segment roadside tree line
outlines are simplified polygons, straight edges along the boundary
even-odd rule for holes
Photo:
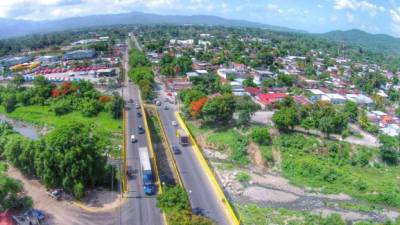
[[[129,55],[129,64],[130,66],[129,77],[139,88],[143,99],[148,101],[152,100],[154,96],[154,92],[153,90],[155,81],[154,80],[154,75],[151,64],[144,53],[136,49],[131,49]]]

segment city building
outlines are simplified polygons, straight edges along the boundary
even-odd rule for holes
[[[95,57],[96,57],[96,51],[92,49],[87,49],[89,50],[78,50],[67,52],[64,55],[64,60],[76,60],[87,59],[91,59]]]

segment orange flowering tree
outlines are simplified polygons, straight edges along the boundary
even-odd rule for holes
[[[196,118],[199,114],[200,113],[203,106],[204,106],[208,99],[207,97],[203,97],[196,101],[193,101],[191,102],[190,113],[193,118]]]

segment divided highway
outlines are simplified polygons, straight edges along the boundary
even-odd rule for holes
[[[123,61],[125,69],[125,81],[123,89],[123,98],[127,103],[126,107],[129,108],[126,112],[125,136],[127,166],[131,166],[135,172],[133,178],[127,180],[127,192],[123,195],[127,199],[121,210],[121,224],[126,225],[164,225],[163,217],[160,211],[156,206],[156,195],[152,196],[144,195],[142,175],[138,150],[139,147],[148,147],[149,144],[145,134],[139,134],[138,130],[138,126],[145,128],[143,121],[143,117],[137,115],[137,111],[141,112],[141,110],[134,107],[137,102],[140,106],[140,98],[138,88],[130,82],[128,82],[127,71],[129,71],[128,58],[128,53],[126,50]],[[135,144],[130,141],[130,137],[133,133],[138,140]],[[129,101],[133,99],[133,103]]]
[[[184,186],[189,194],[193,212],[212,218],[218,225],[229,225],[230,221],[228,217],[225,213],[221,201],[215,192],[206,173],[197,159],[190,145],[185,147],[181,146],[176,136],[176,131],[180,126],[173,126],[171,121],[176,121],[174,106],[170,106],[168,110],[165,110],[163,106],[158,108],[159,115],[166,132],[166,135],[171,146],[178,146],[182,153],[174,156],[183,181]],[[160,99],[163,99],[161,91],[160,92]],[[161,86],[158,90],[162,90]],[[166,105],[170,103],[162,103]]]
[[[179,128],[172,125],[172,121],[176,121],[175,114],[175,105],[170,105],[169,110],[165,110],[164,107],[158,107],[158,110],[162,124],[165,129],[167,139],[171,146],[179,146],[182,153],[178,155],[174,155],[177,166],[182,178],[184,186],[189,195],[190,200],[193,212],[199,214],[206,216],[214,220],[219,225],[227,225],[231,224],[228,216],[225,212],[221,201],[214,190],[210,181],[200,163],[196,157],[191,146],[181,147],[176,136],[176,129]],[[139,50],[143,50],[135,37],[131,32],[130,37]],[[164,99],[162,86],[159,83],[157,88],[159,96],[159,99]],[[169,104],[168,102],[163,104]]]

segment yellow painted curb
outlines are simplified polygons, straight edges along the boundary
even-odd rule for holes
[[[221,200],[220,204],[221,203],[224,209],[225,214],[226,214],[230,221],[230,224],[235,225],[240,225],[240,222],[235,213],[230,203],[227,199],[223,191],[218,182],[214,173],[211,169],[201,149],[198,145],[196,140],[193,136],[189,129],[187,127],[185,122],[181,116],[179,112],[175,112],[175,114],[179,123],[183,129],[187,132],[192,143],[192,144],[196,157],[200,163],[207,175],[211,184],[212,184],[213,188],[217,195]]]

